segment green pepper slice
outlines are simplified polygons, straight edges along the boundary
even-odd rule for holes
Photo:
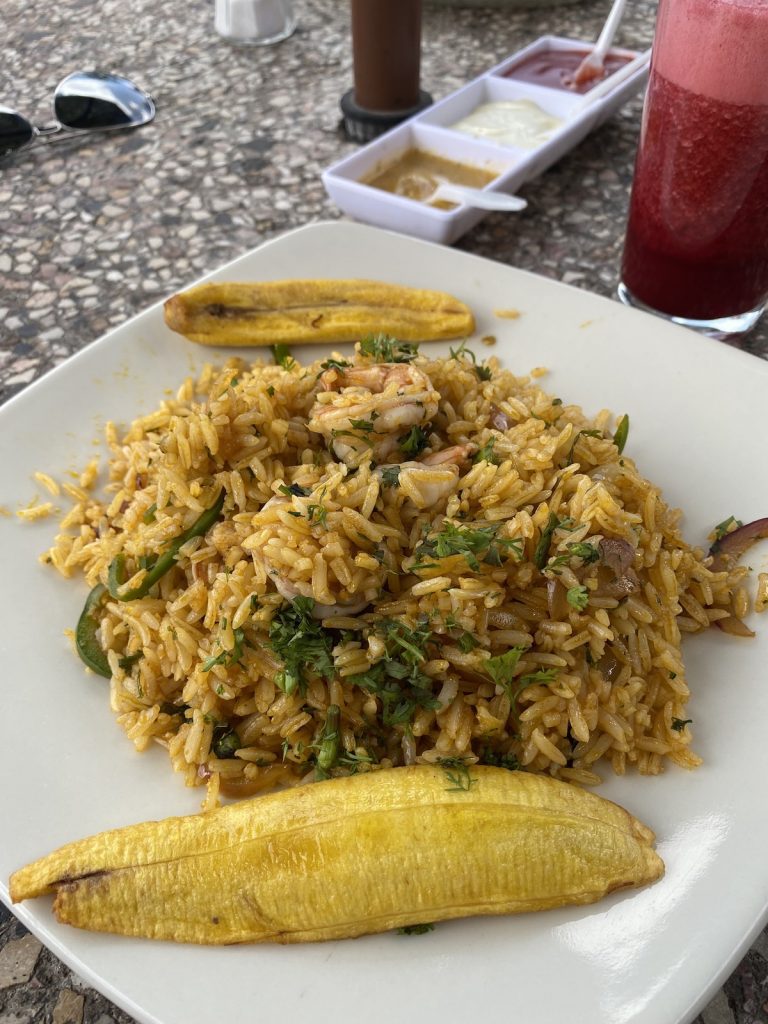
[[[617,448],[620,456],[624,449],[628,435],[630,423],[628,414],[625,414],[620,421],[614,434],[613,441]]]
[[[100,623],[100,618],[97,613],[103,602],[107,589],[104,585],[98,584],[90,591],[77,624],[75,635],[77,652],[83,662],[95,673],[106,678],[111,678],[112,674],[106,655],[97,638],[97,633]]]
[[[140,585],[124,593],[120,593],[119,589],[125,581],[125,557],[122,553],[117,555],[110,564],[108,571],[108,582],[107,587],[112,598],[125,602],[145,597],[153,585],[175,565],[180,548],[194,537],[203,536],[218,519],[224,503],[226,492],[222,488],[213,506],[203,512],[189,528],[172,542],[168,549],[159,557]]]
[[[327,707],[326,719],[319,743],[316,760],[316,769],[315,773],[317,779],[327,779],[331,768],[335,767],[340,751],[340,709],[338,705],[332,704]]]

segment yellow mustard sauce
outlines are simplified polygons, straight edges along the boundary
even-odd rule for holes
[[[449,160],[432,153],[415,148],[407,151],[390,164],[379,166],[369,175],[361,179],[363,184],[444,209],[453,209],[458,204],[441,200],[430,203],[430,197],[439,185],[445,183],[482,188],[498,176],[497,172]]]

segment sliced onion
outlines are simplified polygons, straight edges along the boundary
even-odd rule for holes
[[[614,572],[617,579],[625,575],[634,562],[635,550],[631,544],[623,538],[613,537],[603,537],[598,544],[602,563]]]
[[[566,592],[564,588],[558,580],[554,578],[550,578],[547,582],[547,595],[548,611],[550,619],[557,621],[564,619],[568,613],[568,607]]]
[[[226,779],[222,777],[220,781],[220,792],[225,796],[235,798],[254,796],[266,789],[270,789],[277,785],[295,785],[300,781],[291,766],[282,764],[272,764],[261,769],[259,775],[253,779]]]
[[[753,638],[756,634],[741,620],[735,616],[731,615],[723,618],[717,619],[714,624],[725,633],[736,636],[749,638]]]
[[[612,682],[619,672],[621,667],[620,663],[613,652],[608,648],[596,664],[596,667],[607,681]]]
[[[416,763],[417,752],[415,739],[410,729],[405,729],[401,743],[405,765],[411,765]]]
[[[496,429],[503,432],[509,429],[512,425],[513,421],[500,408],[492,404],[491,409],[490,424]]]
[[[606,585],[605,592],[610,596],[620,599],[640,589],[641,583],[639,578],[633,568],[629,568],[626,573]]]
[[[616,576],[615,571],[603,565],[599,565],[597,574],[598,586],[594,593],[598,597],[612,597],[619,600],[641,588],[641,583],[634,569],[630,567],[627,571],[620,576]]]
[[[608,596],[620,599],[640,589],[641,583],[633,567],[635,556],[635,549],[627,540],[617,537],[604,537],[599,541],[600,563],[598,570],[598,596]]]
[[[714,558],[710,567],[713,572],[726,571],[752,544],[761,539],[768,538],[768,518],[763,518],[741,526],[726,535],[711,546],[709,553]]]

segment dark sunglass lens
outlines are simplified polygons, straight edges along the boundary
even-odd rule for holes
[[[154,112],[151,103],[139,89],[126,79],[117,76],[86,72],[79,72],[71,75],[57,88],[54,100],[54,115],[59,122],[69,128],[82,130],[140,125],[151,119],[148,115],[148,107]]]
[[[30,142],[34,134],[33,127],[29,121],[17,113],[5,107],[0,107],[0,156],[13,152],[22,148]]]
[[[57,96],[54,107],[56,119],[66,126],[75,129],[89,129],[115,127],[124,124],[131,124],[131,119],[111,102],[97,97]]]

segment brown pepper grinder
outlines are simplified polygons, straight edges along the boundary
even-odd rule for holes
[[[431,104],[432,96],[420,89],[421,0],[351,0],[351,16],[354,74],[354,87],[341,98],[342,128],[349,140],[367,142]]]

